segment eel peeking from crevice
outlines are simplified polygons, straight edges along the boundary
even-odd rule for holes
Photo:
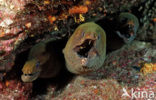
[[[116,32],[120,38],[121,37],[124,41],[125,43],[129,43],[133,41],[136,37],[137,35],[137,31],[139,27],[139,21],[137,17],[131,13],[127,12],[122,12],[124,13],[119,13],[121,14],[117,17],[118,23],[119,27],[118,25],[118,30]]]
[[[59,61],[63,60],[60,57],[59,53],[61,53],[61,49],[60,52],[57,50],[56,51],[57,47],[55,46],[60,44],[54,44],[53,41],[51,43],[45,42],[41,42],[32,47],[30,51],[28,56],[28,60],[25,63],[23,68],[22,69],[23,74],[22,74],[21,78],[23,82],[31,82],[37,79],[38,77],[43,78],[49,78],[57,76],[60,71],[62,66],[63,66],[63,63]],[[62,55],[63,57],[63,54]]]
[[[64,49],[63,50],[64,55],[66,63],[66,66],[69,71],[76,74],[84,74],[89,72],[94,71],[98,69],[103,65],[106,55],[106,35],[104,30],[98,25],[93,22],[89,22],[81,25],[77,28],[73,34],[69,39]]]

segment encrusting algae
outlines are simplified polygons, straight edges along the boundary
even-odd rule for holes
[[[104,62],[106,55],[106,35],[104,30],[98,25],[93,22],[89,22],[81,25],[77,28],[73,34],[69,39],[63,51],[65,57],[66,65],[67,69],[71,72],[77,74],[82,74],[90,72],[90,71],[94,71],[101,67]]]
[[[140,71],[145,75],[149,73],[155,72],[156,70],[156,63],[145,63],[141,69]]]

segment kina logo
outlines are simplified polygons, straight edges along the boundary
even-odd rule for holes
[[[155,98],[155,94],[154,91],[153,91],[149,89],[144,89],[136,88],[138,89],[131,88],[131,90],[129,94],[125,88],[124,88],[122,89],[123,93],[121,97],[128,97],[132,99],[137,99],[137,98],[141,99],[139,98],[144,99],[151,100]]]

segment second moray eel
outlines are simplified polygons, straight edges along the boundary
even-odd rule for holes
[[[83,24],[78,27],[68,41],[63,51],[66,62],[66,66],[69,71],[76,74],[84,74],[89,72],[92,71],[99,69],[103,64],[106,56],[106,35],[104,30],[98,25],[93,22],[89,22]]]
[[[119,13],[121,14],[117,17],[119,30],[116,31],[119,37],[120,37],[125,41],[123,42],[128,43],[132,42],[135,38],[137,34],[137,31],[139,27],[139,21],[137,17],[131,13],[127,12],[122,12],[124,13]]]
[[[40,77],[41,78],[49,78],[57,76],[60,71],[62,66],[63,66],[63,62],[62,64],[60,56],[59,54],[61,53],[61,49],[59,53],[58,47],[59,48],[61,48],[57,46],[60,46],[59,43],[55,43],[55,41],[50,42],[48,41],[44,41],[46,42],[41,42],[32,47],[32,48],[29,53],[28,58],[28,59],[24,65],[23,69],[22,70],[23,74],[22,74],[21,78],[23,82],[31,82],[35,80]]]

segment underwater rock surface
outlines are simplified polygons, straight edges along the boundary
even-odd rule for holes
[[[121,12],[130,12],[138,18],[140,26],[137,33],[138,34],[136,39],[138,40],[151,42],[152,44],[156,43],[156,0],[91,0],[76,0],[72,1],[66,0],[26,0],[0,0],[0,81],[0,98],[5,100],[13,98],[18,100],[25,99],[31,97],[32,85],[25,85],[20,81],[19,76],[21,75],[16,75],[20,69],[21,64],[19,60],[20,65],[15,67],[15,60],[18,54],[22,53],[28,50],[35,44],[39,42],[50,38],[54,38],[58,39],[67,37],[71,35],[78,25],[84,22],[91,21],[97,21],[114,14],[117,15]],[[89,98],[97,97],[95,99],[119,98],[118,95],[113,95],[116,93],[120,94],[122,89],[119,83],[126,83],[126,89],[130,89],[129,85],[133,85],[133,82],[138,81],[139,76],[135,73],[141,73],[130,67],[126,67],[128,62],[128,66],[138,66],[138,63],[141,61],[149,63],[156,63],[155,52],[156,47],[154,46],[147,48],[141,47],[143,45],[147,43],[141,43],[140,48],[139,50],[135,48],[135,45],[140,44],[140,42],[131,47],[133,48],[127,51],[127,48],[118,50],[118,51],[111,54],[108,57],[104,65],[107,66],[103,69],[100,69],[98,73],[91,74],[90,78],[101,78],[105,77],[110,76],[108,80],[103,79],[101,80],[91,80],[87,78],[83,81],[84,77],[79,76],[74,80],[66,87],[64,92],[58,96],[53,96],[54,85],[47,89],[50,91],[46,94],[41,96],[37,94],[36,98],[49,98],[47,99],[55,98],[56,100],[61,99],[71,99],[82,98],[78,96]],[[147,75],[143,77],[143,81],[138,85],[140,89],[145,88],[151,87],[152,91],[156,92],[155,83],[155,73]],[[7,75],[11,77],[16,76],[15,78],[11,79],[6,78]],[[111,91],[106,93],[100,90]],[[26,59],[26,55],[24,57],[20,59]],[[16,71],[12,72],[8,72],[12,70],[11,69]],[[104,85],[101,88],[100,84]],[[114,17],[110,17],[110,21],[111,19]],[[116,65],[117,62],[120,65]],[[112,86],[114,88],[111,90]],[[134,72],[130,70],[134,70]],[[65,95],[69,95],[68,97]],[[96,75],[96,77],[93,76]]]
[[[150,28],[150,34],[153,34],[152,37],[153,38],[155,26],[155,16],[152,14],[155,14],[155,9],[154,11],[155,5],[155,1],[153,0],[145,1],[141,0],[137,0],[125,1],[126,0],[119,1],[89,0],[85,1],[81,0],[70,1],[62,0],[57,1],[41,0],[40,1],[36,0],[1,0],[0,3],[0,19],[1,17],[0,26],[0,71],[9,71],[12,67],[14,64],[15,55],[20,52],[27,50],[29,48],[35,43],[47,38],[57,38],[57,37],[53,35],[59,35],[59,37],[61,37],[67,34],[69,34],[73,32],[73,26],[77,26],[77,24],[86,21],[90,20],[95,21],[101,19],[110,14],[112,14],[118,12],[130,11],[140,19],[138,20],[142,20],[145,16],[140,14],[143,14],[140,12],[145,12],[145,14],[149,14],[149,19],[146,18],[145,22],[151,22],[150,26],[154,28]],[[141,31],[141,37],[146,37],[147,34],[148,36],[148,30],[145,30],[148,28],[144,28],[145,34]],[[33,37],[34,41],[30,42],[23,42],[27,39],[32,39]],[[52,34],[45,34],[41,37],[40,38],[39,34],[43,34],[45,32],[49,32]],[[136,11],[132,11],[134,7]],[[151,6],[151,10],[150,11],[149,6]],[[139,14],[140,15],[135,14],[139,12]],[[144,20],[143,22],[140,23],[144,23]]]
[[[102,99],[107,100],[111,99],[130,100],[132,99],[131,93],[132,89],[136,89],[134,90],[139,92],[135,93],[137,94],[143,90],[147,91],[148,93],[148,97],[144,96],[143,99],[147,99],[148,98],[152,99],[156,99],[156,97],[150,96],[149,97],[149,93],[156,93],[156,84],[155,82],[156,72],[152,71],[154,72],[144,75],[145,74],[140,71],[141,66],[143,68],[142,63],[155,63],[156,51],[155,52],[156,47],[148,43],[137,41],[133,41],[131,45],[126,45],[120,49],[113,52],[109,54],[108,55],[103,65],[100,69],[96,71],[83,76],[74,76],[71,81],[67,83],[65,87],[58,90],[56,90],[57,86],[54,82],[54,81],[49,82],[50,84],[46,86],[46,92],[42,94],[35,94],[37,95],[33,96],[32,95],[35,90],[31,87],[36,87],[40,89],[41,89],[41,86],[45,88],[45,81],[38,81],[37,79],[36,83],[22,83],[21,81],[17,80],[11,80],[6,78],[5,81],[1,82],[0,85],[0,98],[4,99],[8,99],[13,98],[16,100],[25,100],[32,99],[36,100],[40,99],[53,100],[68,100],[75,99],[75,100],[84,98],[97,100]],[[130,97],[126,96],[121,97],[124,92],[123,93],[123,88],[126,89],[127,93],[130,94]],[[35,86],[37,82],[39,82],[40,86]],[[138,69],[134,68],[134,66],[138,66]],[[12,76],[16,75],[12,72]],[[66,77],[70,78],[68,75]],[[138,96],[135,97],[139,98]],[[17,75],[16,78],[18,77]]]
[[[153,46],[149,43],[142,42],[138,41],[135,41],[131,43],[133,44],[127,45],[125,46],[120,49],[109,54],[108,55],[102,68],[94,72],[84,76],[77,76],[69,83],[67,85],[63,90],[55,93],[55,91],[51,90],[50,86],[47,93],[41,96],[42,95],[37,95],[36,98],[48,99],[57,100],[69,100],[74,99],[76,99],[74,100],[86,98],[84,99],[99,100],[110,100],[108,99],[115,100],[131,100],[132,98],[132,94],[131,93],[132,89],[136,89],[134,90],[140,92],[143,90],[147,91],[149,95],[150,90],[152,93],[156,93],[156,84],[155,82],[156,72],[153,71],[151,74],[144,75],[143,73],[133,67],[134,66],[142,67],[141,63],[154,62],[153,57],[155,58],[156,54],[156,46]],[[151,99],[155,99],[156,97],[156,96],[153,97],[148,95],[147,98],[145,97],[141,98],[141,94],[139,98],[136,95],[136,99],[145,99],[149,98]],[[129,93],[131,97],[125,96],[122,97],[123,92],[123,88],[126,88],[128,95]]]

